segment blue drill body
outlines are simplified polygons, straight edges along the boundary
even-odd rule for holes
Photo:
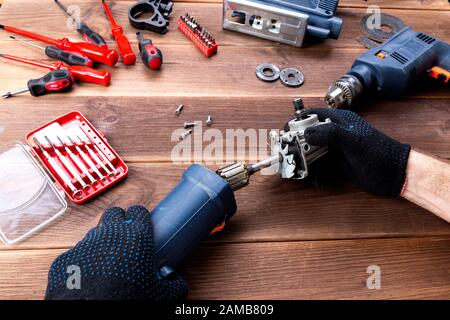
[[[156,261],[160,276],[165,277],[171,274],[174,270],[199,244],[203,239],[209,235],[214,228],[226,221],[234,215],[237,209],[233,191],[228,182],[212,171],[194,163],[184,173],[181,181],[151,212],[154,231]]]
[[[356,59],[348,73],[330,87],[325,100],[330,107],[351,107],[359,96],[373,97],[379,95],[396,98],[401,96],[418,84],[420,79],[427,73],[445,83],[449,83],[450,59],[450,45],[421,32],[415,32],[409,27],[405,27],[381,45],[368,51]],[[438,66],[441,72],[429,72]]]

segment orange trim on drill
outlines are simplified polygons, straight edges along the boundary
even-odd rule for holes
[[[440,67],[436,66],[434,66],[429,72],[429,76],[438,80],[440,80],[444,83],[448,83],[450,78],[450,71],[448,71]]]
[[[222,222],[222,223],[215,227],[210,233],[210,235],[220,232],[225,226],[225,222]]]

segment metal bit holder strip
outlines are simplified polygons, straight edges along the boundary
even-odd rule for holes
[[[212,35],[196,21],[193,17],[186,13],[185,15],[180,17],[178,21],[178,28],[199,48],[207,57],[211,57],[213,55],[217,53],[218,45]]]

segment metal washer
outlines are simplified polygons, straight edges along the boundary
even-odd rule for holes
[[[271,82],[276,81],[280,76],[280,71],[278,67],[272,64],[260,64],[256,69],[256,74],[259,79],[264,81]],[[264,71],[267,71],[265,70],[269,70],[273,73],[270,76],[266,75]]]
[[[299,70],[295,68],[285,68],[280,71],[280,79],[283,84],[290,87],[296,87],[302,85],[304,82],[304,77],[303,73]]]

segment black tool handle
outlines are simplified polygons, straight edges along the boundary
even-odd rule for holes
[[[51,72],[41,78],[29,80],[27,84],[29,90],[32,96],[39,96],[44,95],[48,93],[65,92],[70,90],[74,83],[74,79],[70,71],[62,69],[58,69]]]
[[[142,60],[144,64],[150,69],[157,70],[161,67],[163,60],[162,52],[155,46],[151,43],[153,42],[149,39],[144,39],[141,33],[137,32],[136,34],[138,38],[140,54]]]
[[[93,61],[89,58],[81,54],[73,52],[67,51],[65,51],[53,46],[47,46],[45,49],[45,53],[48,57],[56,59],[64,62],[70,65],[77,65],[91,67],[93,66]]]
[[[77,30],[85,39],[88,42],[107,49],[107,45],[103,37],[99,34],[92,30],[86,23],[82,22],[81,21],[78,25]]]

